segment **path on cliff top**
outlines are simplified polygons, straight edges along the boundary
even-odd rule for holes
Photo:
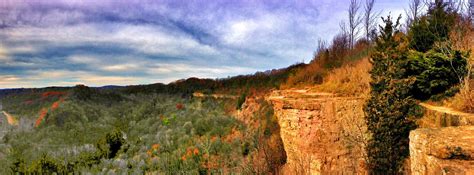
[[[470,113],[467,113],[455,110],[447,107],[437,106],[432,105],[425,103],[420,103],[420,105],[428,109],[439,112],[453,115],[462,116],[474,116],[474,114]]]
[[[321,92],[312,92],[306,89],[290,89],[288,90],[284,90],[276,91],[279,93],[273,93],[270,97],[269,99],[274,99],[293,98],[305,98],[310,97],[323,98],[337,98],[336,94]],[[436,106],[425,103],[420,103],[420,105],[430,110],[436,111],[442,113],[443,113],[460,116],[474,116],[474,114],[470,113],[467,113],[455,110],[451,108],[440,106]]]

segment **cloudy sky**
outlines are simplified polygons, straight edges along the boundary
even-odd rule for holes
[[[173,0],[167,1],[153,0],[0,0],[0,88],[59,86],[69,86],[77,84],[85,84],[90,86],[140,84],[146,84],[159,82],[166,83],[179,79],[188,77],[219,78],[285,67],[296,62],[309,61],[317,45],[318,38],[329,40],[338,32],[339,22],[346,19],[346,11],[349,0],[288,0],[284,1],[266,0]],[[409,0],[377,0],[376,9],[384,15],[390,13],[399,15],[407,5]]]

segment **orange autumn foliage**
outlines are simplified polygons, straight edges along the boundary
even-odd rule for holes
[[[192,148],[187,148],[186,155],[188,156],[192,156]]]
[[[47,115],[48,109],[46,108],[42,108],[40,112],[40,114],[38,118],[35,123],[35,127],[38,127],[41,123],[46,115]]]
[[[180,110],[184,109],[184,105],[182,103],[178,103],[176,106],[177,109]]]
[[[181,160],[185,161],[186,159],[187,161],[187,158],[195,156],[198,156],[200,152],[198,148],[194,148],[190,147],[186,149],[186,153],[181,157]]]
[[[45,100],[49,98],[50,97],[61,97],[67,94],[65,93],[67,92],[50,91],[52,92],[46,92],[42,93],[41,98],[41,100]]]
[[[52,110],[57,109],[59,106],[59,101],[55,102],[54,102],[51,107]]]
[[[148,150],[147,153],[149,156],[152,156],[152,151],[150,150]]]
[[[198,155],[199,154],[199,150],[196,148],[194,148],[194,155]]]
[[[147,153],[151,158],[156,157],[157,157],[160,146],[159,144],[153,144],[150,150],[147,150]]]
[[[211,136],[211,142],[215,142],[217,140],[217,136],[213,136],[212,138]]]
[[[48,112],[48,108],[42,108],[39,114],[39,116],[35,123],[35,127],[37,127],[41,124]],[[60,99],[52,104],[50,108],[52,112],[53,111],[55,110],[59,107],[60,103],[64,101],[63,97],[62,99],[61,97]]]

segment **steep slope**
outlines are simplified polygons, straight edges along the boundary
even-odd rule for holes
[[[274,91],[267,99],[273,103],[276,116],[280,125],[281,131],[281,136],[287,156],[287,163],[284,169],[284,174],[339,174],[343,173],[356,174],[365,174],[365,161],[364,157],[365,133],[366,129],[363,117],[363,109],[364,99],[359,97],[339,97],[329,93],[316,93],[305,90],[285,90],[281,91]]]

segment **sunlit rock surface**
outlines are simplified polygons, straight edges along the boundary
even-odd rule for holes
[[[273,103],[274,108],[281,130],[281,135],[287,156],[287,163],[284,169],[284,174],[365,174],[365,164],[364,153],[365,135],[366,129],[363,112],[364,99],[355,97],[337,97],[334,95],[326,93],[312,93],[305,90],[287,90],[283,91],[274,91],[267,99]]]
[[[474,126],[464,126],[460,127],[448,127],[435,129],[425,128],[418,129],[410,133],[410,144],[411,170],[413,175],[450,174],[474,174]]]

